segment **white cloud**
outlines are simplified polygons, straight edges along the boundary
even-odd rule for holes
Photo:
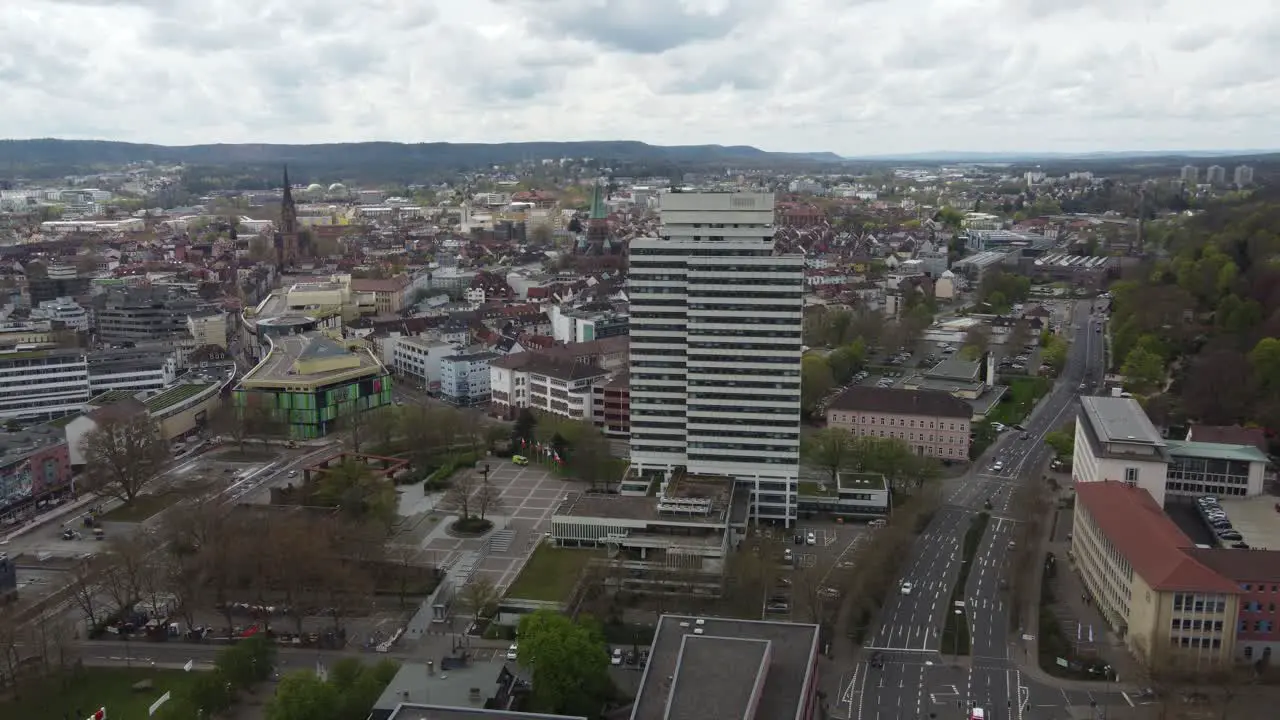
[[[1280,113],[1280,29],[1271,0],[1077,0],[591,0],[29,0],[0,4],[0,137],[86,137],[176,144],[214,142],[333,142],[371,140],[488,142],[527,140],[634,139],[663,144],[752,144],[765,149],[863,154],[931,150],[1063,150],[1267,147],[1277,144],[1272,118]]]

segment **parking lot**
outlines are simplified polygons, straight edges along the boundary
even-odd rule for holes
[[[769,591],[763,612],[767,617],[786,618],[806,622],[814,622],[814,610],[807,605],[815,595],[826,595],[833,603],[838,598],[832,577],[839,569],[851,567],[858,547],[866,536],[867,528],[865,524],[840,523],[816,521],[803,521],[793,530],[766,530],[766,536],[782,544],[784,570],[775,588]]]

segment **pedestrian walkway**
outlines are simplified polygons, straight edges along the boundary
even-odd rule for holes
[[[510,528],[505,528],[494,533],[488,538],[489,552],[498,554],[505,553],[510,549],[515,537],[515,531]]]
[[[1097,608],[1087,596],[1077,570],[1070,559],[1070,526],[1072,509],[1055,504],[1056,517],[1046,524],[1041,543],[1044,553],[1053,553],[1057,565],[1054,577],[1051,581],[1055,599],[1053,610],[1069,640],[1075,635],[1077,624],[1093,628],[1092,648],[1101,660],[1111,665],[1117,675],[1119,684],[1096,681],[1067,680],[1053,676],[1041,669],[1039,664],[1040,618],[1040,590],[1044,577],[1044,563],[1037,563],[1031,577],[1026,579],[1034,590],[1030,592],[1022,616],[1025,620],[1025,627],[1021,628],[1022,636],[1017,641],[1023,651],[1012,653],[1023,672],[1043,684],[1070,689],[1091,690],[1125,690],[1141,683],[1142,669],[1118,637],[1112,632]],[[1070,488],[1063,487],[1058,499],[1071,498]],[[1082,630],[1080,639],[1085,640],[1088,630]]]

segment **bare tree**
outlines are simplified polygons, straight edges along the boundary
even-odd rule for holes
[[[245,450],[245,443],[249,435],[249,425],[239,415],[238,411],[233,405],[223,403],[215,413],[211,422],[212,429],[219,435],[232,439],[242,454]]]
[[[393,406],[386,406],[369,411],[367,420],[368,434],[385,453],[397,438],[403,426],[400,408]]]
[[[29,627],[28,634],[31,646],[37,649],[45,673],[67,670],[72,666],[76,657],[75,632],[73,625],[65,618],[49,613],[41,613]]]
[[[18,618],[14,605],[0,606],[0,688],[4,688],[12,684],[17,685],[17,670],[21,660],[20,650],[23,646]]]
[[[338,429],[349,435],[353,451],[359,453],[370,428],[366,414],[355,401],[342,404],[337,420]]]
[[[157,423],[143,411],[124,418],[109,416],[100,419],[96,428],[87,433],[83,441],[83,451],[86,464],[83,486],[98,495],[119,498],[122,502],[130,503],[157,478],[168,457],[168,448]]]
[[[86,627],[91,629],[108,614],[105,604],[101,597],[103,593],[102,577],[106,568],[106,560],[103,556],[91,555],[78,559],[69,570],[69,581],[66,587],[73,602],[84,616]]]
[[[486,610],[500,599],[501,594],[492,581],[487,576],[479,576],[474,578],[460,589],[458,595],[459,600],[469,613],[473,622],[478,622]]]
[[[501,491],[493,484],[488,481],[487,476],[479,484],[472,499],[473,506],[480,519],[485,519],[488,513],[501,510],[502,504]]]
[[[386,548],[387,559],[394,565],[397,574],[396,583],[398,599],[401,608],[405,607],[411,579],[415,570],[423,566],[424,553],[418,546],[395,543],[389,543]]]
[[[441,508],[458,514],[464,521],[472,518],[478,506],[474,497],[483,483],[477,471],[469,469],[454,476],[452,480],[452,484],[443,496],[440,502]]]

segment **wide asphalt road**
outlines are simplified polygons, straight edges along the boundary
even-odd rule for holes
[[[1087,706],[1093,701],[1123,703],[1124,699],[1038,685],[1023,678],[1010,654],[1021,651],[1009,632],[1010,612],[1003,588],[1011,538],[1018,519],[1009,516],[1012,489],[1018,482],[1032,480],[1051,451],[1043,442],[1045,435],[1073,419],[1077,395],[1097,389],[1105,372],[1104,334],[1096,330],[1102,322],[1092,316],[1093,301],[1081,301],[1073,313],[1071,350],[1060,380],[1020,430],[1007,430],[967,474],[951,482],[946,502],[910,550],[901,581],[912,585],[909,592],[898,592],[887,598],[874,628],[866,638],[862,660],[841,675],[841,694],[831,703],[834,716],[855,719],[882,720],[929,717],[964,717],[967,709],[981,706],[992,720],[1021,720],[1032,712],[1036,718],[1067,717],[1067,706]],[[974,516],[989,504],[991,517],[968,575],[962,607],[952,606],[952,593],[960,571],[963,538]],[[968,666],[953,660],[954,648],[941,647],[941,634],[948,613],[959,613],[968,624],[971,646]]]

